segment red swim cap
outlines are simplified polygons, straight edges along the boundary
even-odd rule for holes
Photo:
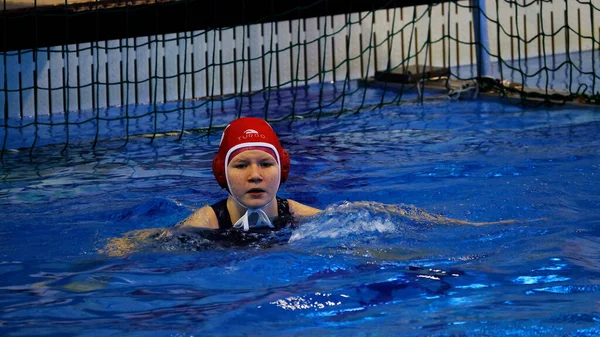
[[[277,136],[271,126],[263,119],[250,117],[244,117],[232,121],[225,129],[222,136],[218,152],[213,160],[212,167],[214,176],[221,187],[228,190],[228,186],[226,174],[227,163],[233,158],[232,153],[240,149],[249,147],[258,148],[266,148],[273,151],[265,151],[271,155],[276,154],[276,159],[280,168],[280,185],[286,181],[289,174],[290,164],[290,159],[288,154],[282,147]]]

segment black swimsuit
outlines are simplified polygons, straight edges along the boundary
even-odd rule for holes
[[[288,200],[282,198],[276,197],[278,213],[277,219],[273,220],[273,224],[276,230],[283,227],[294,222],[294,219],[290,211],[289,206]],[[229,213],[227,209],[227,198],[212,205],[211,206],[215,213],[218,220],[219,228],[220,230],[224,230],[232,228],[233,226]]]

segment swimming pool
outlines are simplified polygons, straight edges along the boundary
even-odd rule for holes
[[[145,138],[133,138],[123,147],[106,151],[72,150],[65,157],[40,149],[34,159],[16,153],[2,168],[0,215],[0,334],[4,336],[197,336],[201,335],[378,336],[595,336],[600,335],[600,211],[600,114],[588,108],[527,108],[490,101],[437,101],[397,105],[344,116],[300,119],[290,129],[287,122],[273,124],[292,157],[292,172],[280,195],[326,210],[298,227],[237,246],[199,240],[192,244],[175,240],[154,243],[133,254],[117,257],[97,253],[111,239],[132,230],[170,226],[186,217],[193,210],[223,197],[209,169],[218,136],[202,137],[191,134],[178,143],[170,137],[157,138],[151,145]],[[427,219],[422,211],[448,218],[482,222],[516,219],[516,223],[484,226],[461,225]]]

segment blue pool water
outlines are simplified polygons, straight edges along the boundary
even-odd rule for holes
[[[273,124],[292,157],[292,172],[280,195],[326,210],[321,214],[304,221],[296,228],[252,238],[235,245],[193,236],[145,240],[134,253],[114,257],[99,253],[111,239],[135,230],[168,227],[187,217],[194,209],[225,197],[212,177],[210,165],[219,135],[207,138],[189,134],[179,143],[171,137],[159,137],[151,145],[146,138],[132,138],[125,146],[97,152],[85,147],[57,156],[55,149],[38,149],[33,159],[26,153],[9,154],[0,170],[0,335],[5,336],[418,336],[599,336],[600,324],[600,115],[590,108],[528,108],[485,101],[439,101],[412,103],[332,117],[298,119],[289,127],[287,122]],[[511,223],[476,226],[457,223],[447,219],[481,222],[517,220]]]

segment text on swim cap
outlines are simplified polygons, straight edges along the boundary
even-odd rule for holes
[[[264,139],[266,138],[265,135],[257,133],[259,132],[257,131],[252,129],[248,129],[244,131],[244,135],[238,137],[238,140],[243,140],[253,138],[260,138]]]

